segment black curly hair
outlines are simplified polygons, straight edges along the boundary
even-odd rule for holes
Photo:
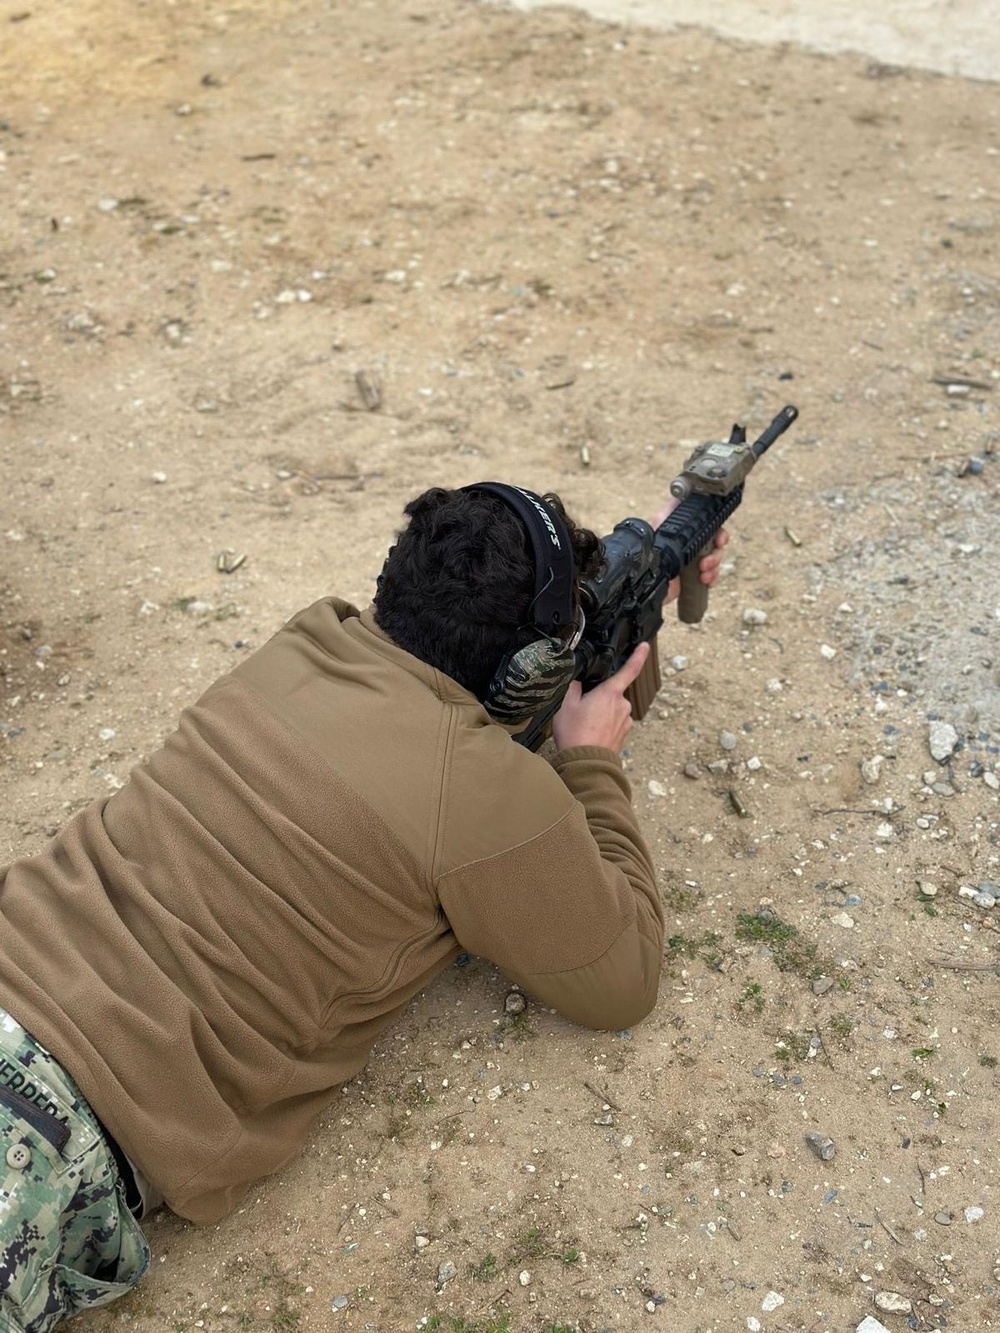
[[[504,655],[538,636],[531,626],[531,606],[535,593],[535,569],[530,541],[522,520],[501,497],[484,491],[450,490],[434,487],[410,502],[403,511],[410,519],[390,551],[378,583],[374,604],[375,623],[399,646],[438,669],[482,700]],[[597,575],[603,562],[599,540],[593,532],[578,527],[566,516],[560,497],[548,494],[544,498],[562,515],[570,534],[576,579]]]

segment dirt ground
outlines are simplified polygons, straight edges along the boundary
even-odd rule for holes
[[[536,1007],[509,1019],[504,978],[478,960],[452,969],[418,999],[323,1118],[302,1157],[221,1225],[202,1230],[163,1214],[149,1225],[154,1267],[138,1292],[77,1326],[147,1330],[450,1330],[463,1332],[853,1330],[869,1315],[894,1330],[998,1328],[998,908],[980,885],[1000,883],[1000,564],[998,560],[998,87],[794,49],[605,26],[565,10],[518,14],[464,0],[1,1],[0,6],[0,426],[0,746],[4,777],[0,859],[32,852],[78,807],[118,786],[173,726],[178,710],[301,607],[328,591],[365,603],[405,501],[427,485],[500,478],[561,493],[572,513],[604,532],[627,513],[653,513],[692,442],[764,425],[788,401],[802,414],[749,479],[720,583],[702,626],[663,629],[664,692],[630,747],[635,799],[661,874],[669,936],[658,1010],[632,1032],[589,1034]],[[811,1151],[808,1133],[835,1141],[832,1161]]]

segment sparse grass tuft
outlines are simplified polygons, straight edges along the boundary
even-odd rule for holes
[[[740,914],[737,918],[736,937],[742,941],[760,943],[768,947],[774,962],[780,971],[797,973],[809,980],[833,971],[833,966],[818,957],[817,946],[801,936],[797,928],[773,915],[765,917],[751,914]]]

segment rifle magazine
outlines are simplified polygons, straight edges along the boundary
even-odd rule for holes
[[[661,687],[662,681],[659,663],[658,646],[655,637],[651,644],[651,652],[639,676],[626,690],[624,696],[630,704],[632,716],[635,720],[643,720]]]

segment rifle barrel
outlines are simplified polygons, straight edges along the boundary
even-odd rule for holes
[[[777,438],[787,430],[799,415],[797,407],[790,405],[786,405],[751,447],[754,457],[758,460],[774,442]]]

